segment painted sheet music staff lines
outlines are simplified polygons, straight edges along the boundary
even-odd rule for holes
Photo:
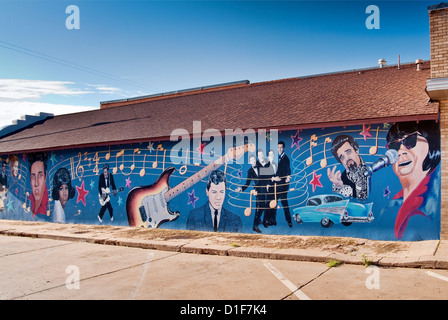
[[[380,137],[380,132],[387,132],[387,130],[380,130],[381,125],[378,125],[375,129],[375,136],[369,137],[365,139],[362,136],[357,138],[356,134],[359,134],[359,130],[344,131],[338,132],[333,132],[319,136],[314,134],[307,140],[300,145],[300,148],[296,148],[292,153],[292,158],[299,159],[306,164],[307,167],[311,167],[317,171],[331,165],[337,164],[338,162],[333,156],[331,152],[331,147],[332,137],[335,137],[339,134],[353,134],[359,146],[359,152],[360,156],[364,156],[383,155],[386,150],[386,137]],[[373,163],[376,159],[376,158],[372,161],[366,161],[367,164]]]
[[[142,177],[150,175],[158,176],[166,169],[170,166],[174,166],[177,170],[173,177],[185,178],[196,172],[200,169],[206,167],[208,163],[204,163],[204,159],[198,158],[197,151],[189,150],[187,154],[188,160],[186,161],[185,157],[173,155],[169,153],[169,149],[165,149],[162,144],[158,144],[157,148],[152,152],[141,146],[134,148],[107,148],[106,150],[91,152],[82,152],[60,161],[50,169],[48,173],[50,177],[61,167],[69,169],[73,181],[82,181],[82,179],[97,176],[101,174],[103,165],[108,164],[113,174],[128,176],[135,175]]]

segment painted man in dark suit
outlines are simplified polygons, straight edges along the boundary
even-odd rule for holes
[[[109,188],[111,192],[116,191],[116,188],[113,175],[109,172],[109,165],[105,164],[103,167],[103,174],[100,175],[98,185],[98,189],[99,193],[103,200],[106,200],[107,197],[103,194],[103,189]],[[106,209],[108,210],[110,215],[111,221],[113,221],[113,208],[111,204],[110,199],[102,206],[98,215],[98,220],[101,222]]]
[[[240,217],[226,209],[223,206],[226,190],[226,178],[224,172],[218,170],[214,170],[209,175],[206,188],[206,193],[209,200],[201,207],[191,210],[187,219],[186,229],[191,230],[229,232],[242,232],[242,221]]]
[[[291,174],[290,161],[288,157],[284,151],[285,147],[285,143],[282,141],[278,141],[278,151],[279,157],[278,164],[278,168],[273,179],[274,182],[277,183],[277,201],[281,201],[282,206],[284,210],[285,218],[287,222],[289,227],[292,227],[291,216],[287,197],[287,193],[289,189],[289,182],[291,178]]]
[[[247,173],[247,177],[245,185],[236,189],[237,192],[244,192],[251,184],[253,181],[253,187],[256,192],[256,207],[254,221],[253,226],[253,230],[258,233],[262,233],[258,226],[262,223],[261,220],[262,215],[268,206],[266,198],[267,192],[266,185],[267,187],[267,180],[263,178],[268,170],[260,161],[256,161],[255,156],[251,155],[249,158],[249,162],[251,165]],[[258,150],[259,158],[263,155],[263,151]]]
[[[8,181],[6,171],[6,163],[4,160],[2,163],[2,170],[0,174],[0,187],[4,189],[8,188]]]

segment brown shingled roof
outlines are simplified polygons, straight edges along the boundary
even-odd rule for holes
[[[429,62],[424,62],[421,71],[416,71],[415,64],[401,65],[400,69],[394,66],[264,82],[213,90],[191,92],[141,101],[135,100],[130,104],[92,111],[53,117],[42,123],[0,139],[0,153],[6,153],[110,144],[166,139],[175,128],[183,128],[192,133],[193,121],[201,120],[202,130],[213,128],[222,131],[226,129],[269,128],[287,129],[291,128],[324,127],[349,124],[426,119],[438,119],[439,106],[437,102],[430,102],[425,90],[426,80],[430,77]]]

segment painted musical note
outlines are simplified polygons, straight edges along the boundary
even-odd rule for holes
[[[144,156],[143,167],[140,171],[140,175],[142,178],[145,174],[146,170],[145,171],[146,157],[146,153]]]
[[[314,142],[315,141],[319,138],[314,134],[313,134],[310,139],[310,157],[307,158],[306,162],[307,166],[310,166],[313,162],[313,155],[312,148],[318,145]]]
[[[88,165],[89,169],[91,166],[91,162],[92,158],[90,157],[88,157],[88,153],[86,152],[84,152],[84,161],[88,161],[89,162]]]
[[[372,155],[376,154],[378,150],[378,144],[379,130],[379,126],[377,127],[376,138],[376,145],[371,147],[369,151],[369,154]]]
[[[161,151],[163,151],[163,148],[161,144],[159,144],[156,150],[156,160],[153,162],[152,166],[154,169],[157,168],[158,164],[158,153],[159,149]]]
[[[108,160],[110,159],[110,145],[109,148],[109,152],[105,155],[105,159]]]
[[[246,208],[244,212],[245,217],[246,216],[250,216],[251,215],[252,207],[252,196],[255,195],[255,196],[257,195],[257,191],[253,190],[251,190],[250,193],[250,201],[249,208]]]
[[[272,209],[276,207],[277,205],[277,186],[276,188],[277,184],[275,182],[274,184],[274,193],[275,197],[273,201],[272,199],[269,204],[269,207]]]
[[[133,164],[131,166],[131,173],[135,168],[135,153],[139,154],[142,152],[138,149],[140,148],[136,148],[135,150],[134,148],[133,157]]]
[[[29,199],[30,193],[28,192],[26,192],[26,196],[25,201],[22,206],[23,208],[25,213],[29,213],[31,210],[31,199]],[[30,206],[27,206],[27,204],[28,198],[30,202]]]
[[[116,174],[118,170],[118,163],[117,161],[120,156],[123,156],[122,160],[122,164],[120,165],[120,169],[121,171],[124,167],[124,150],[122,150],[116,154],[116,164],[114,168],[113,169],[113,174]]]
[[[76,175],[79,179],[81,182],[84,174],[84,167],[81,165],[82,155],[80,151],[78,154],[78,163],[76,167]]]
[[[331,138],[327,137],[324,142],[324,149],[323,151],[324,155],[324,159],[321,160],[320,164],[321,168],[323,168],[327,166],[326,148],[326,144],[328,141],[328,143],[332,142]]]
[[[183,175],[187,172],[187,168],[188,158],[189,149],[187,149],[185,160],[185,162],[183,166],[179,169],[179,173],[182,175]]]
[[[162,172],[165,171],[165,163],[166,153],[166,149],[164,149],[163,161]]]

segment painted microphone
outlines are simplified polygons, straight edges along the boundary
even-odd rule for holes
[[[388,149],[390,150],[387,150],[384,156],[382,156],[375,162],[371,165],[367,166],[365,172],[364,170],[364,175],[367,177],[372,175],[374,171],[375,172],[381,169],[397,162],[399,156],[397,151],[393,149]]]

